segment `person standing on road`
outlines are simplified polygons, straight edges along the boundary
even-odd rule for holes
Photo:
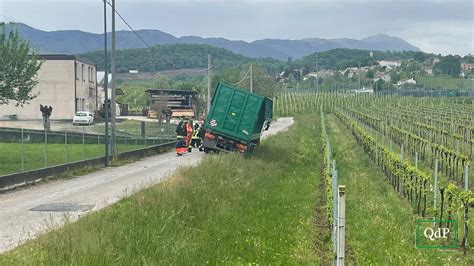
[[[199,143],[199,151],[203,151],[204,149],[203,144],[203,140],[206,132],[204,127],[205,123],[205,121],[203,121],[203,122],[200,126],[198,131]]]
[[[194,126],[194,129],[192,134],[191,145],[194,148],[200,148],[201,144],[201,141],[199,137],[199,131],[200,127],[198,123],[197,122]]]
[[[186,145],[188,148],[188,152],[190,152],[192,151],[191,140],[193,129],[192,125],[192,121],[188,121],[187,123],[186,121]]]
[[[187,135],[185,123],[183,122],[179,122],[178,127],[177,125],[176,132],[177,137],[178,141],[180,139],[186,140],[186,135]]]

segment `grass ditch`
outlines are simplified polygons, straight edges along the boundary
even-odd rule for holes
[[[269,138],[251,155],[227,154],[207,156],[199,166],[182,169],[166,181],[138,192],[101,211],[84,216],[76,222],[44,235],[0,256],[0,264],[45,264],[54,265],[77,264],[83,265],[114,264],[134,265],[139,264],[219,264],[314,264],[322,257],[331,256],[318,248],[317,241],[328,241],[315,238],[321,234],[316,226],[323,217],[315,217],[315,203],[318,191],[319,170],[317,153],[315,148],[321,131],[317,115],[297,118],[295,125],[285,132]]]
[[[378,264],[397,265],[417,265],[421,264],[434,265],[450,264],[465,265],[472,265],[473,258],[463,257],[461,252],[446,250],[420,249],[415,248],[416,218],[410,205],[407,201],[399,197],[386,180],[383,172],[376,167],[355,140],[348,129],[333,115],[327,115],[327,122],[333,156],[336,160],[337,164],[339,182],[346,185],[346,229],[347,235],[346,242],[352,249],[357,264],[366,265]]]

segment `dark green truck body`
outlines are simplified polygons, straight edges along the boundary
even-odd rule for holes
[[[272,118],[272,101],[268,98],[245,90],[224,82],[219,82],[217,86],[211,102],[211,106],[208,114],[206,118],[205,128],[207,133],[211,134],[207,136],[215,136],[215,139],[207,138],[204,139],[204,148],[228,151],[243,151],[235,148],[242,148],[242,144],[246,146],[247,151],[251,151],[259,142],[262,131],[265,127],[267,130]]]

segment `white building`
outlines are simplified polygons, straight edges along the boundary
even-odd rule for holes
[[[397,82],[397,86],[408,85],[408,84],[412,85],[416,85],[417,83],[415,79],[411,78],[412,79],[405,80],[401,81],[403,80]]]
[[[99,109],[103,108],[103,105],[105,101],[105,91],[104,87],[105,77],[105,71],[99,71],[97,72],[98,102],[98,107]],[[111,99],[112,93],[111,86],[112,74],[108,72],[107,79],[108,88],[107,91],[108,95],[107,95],[109,100]],[[121,112],[120,104],[116,103],[116,116],[120,116]],[[117,89],[116,92],[117,94]]]
[[[42,119],[42,115],[39,109],[39,104],[53,106],[51,120],[71,120],[77,111],[89,111],[93,113],[98,109],[96,74],[96,65],[86,60],[80,59],[73,55],[57,54],[44,54],[38,56],[43,62],[38,72],[38,84],[33,88],[32,94],[37,96],[28,103],[20,107],[15,106],[15,102],[11,102],[7,105],[0,105],[0,118],[4,119],[7,116],[16,115],[19,120],[27,120]]]
[[[401,66],[401,62],[400,61],[392,60],[383,60],[379,61],[379,66],[384,67],[386,67],[387,70],[390,70],[395,68]]]

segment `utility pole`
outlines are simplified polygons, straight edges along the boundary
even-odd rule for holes
[[[208,80],[207,97],[207,111],[206,115],[209,113],[210,109],[210,102],[211,84],[211,56],[209,53],[208,58],[208,65],[207,74]]]
[[[116,67],[115,44],[115,0],[112,0],[112,40],[111,63],[111,71],[112,75],[111,80],[111,133],[111,154],[116,155],[116,144],[115,140],[116,134],[115,129],[116,131]]]
[[[108,166],[109,152],[108,129],[109,116],[108,99],[108,67],[107,56],[108,58],[107,51],[107,16],[106,7],[107,5],[106,0],[104,0],[104,63],[105,67],[104,72],[104,82],[103,86],[105,95],[104,104],[104,113],[105,130],[104,134],[105,140],[104,139],[105,147],[105,166]]]
[[[250,92],[253,92],[253,66],[251,63],[250,68]]]

